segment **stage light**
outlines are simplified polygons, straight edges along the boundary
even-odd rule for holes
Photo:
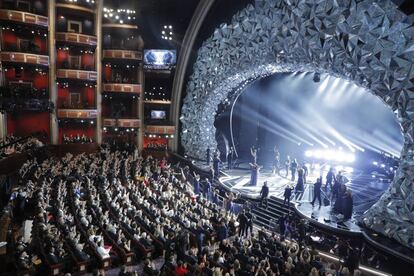
[[[347,153],[342,151],[330,150],[322,149],[324,150],[315,150],[313,151],[309,150],[305,152],[305,156],[308,157],[313,157],[316,159],[323,159],[331,161],[344,162],[350,163],[354,162],[356,158],[354,154],[352,153]]]
[[[312,157],[313,156],[313,152],[309,150],[305,151],[305,156],[308,157]]]
[[[384,168],[385,168],[385,164],[381,164],[381,167]]]
[[[377,166],[378,164],[379,163],[375,161],[374,160],[373,165]]]
[[[353,168],[348,166],[349,167],[345,167],[344,169],[346,172],[353,173],[354,171],[354,169]]]

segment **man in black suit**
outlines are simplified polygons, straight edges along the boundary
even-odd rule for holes
[[[314,185],[314,195],[313,200],[311,204],[314,206],[315,200],[318,199],[319,203],[319,207],[321,207],[321,189],[322,181],[321,177],[319,177]]]
[[[292,188],[288,185],[285,189],[284,194],[284,199],[283,204],[284,206],[287,200],[287,202],[288,208],[290,205],[290,200],[292,192]]]
[[[261,198],[260,203],[260,208],[265,200],[266,208],[267,210],[268,206],[268,202],[269,188],[267,185],[267,181],[265,181],[262,187],[260,194]]]

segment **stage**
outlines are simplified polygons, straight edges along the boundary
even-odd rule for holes
[[[361,230],[357,223],[360,216],[370,207],[374,204],[389,185],[389,182],[380,180],[355,169],[348,169],[342,173],[347,177],[349,181],[346,185],[348,189],[352,191],[354,204],[352,218],[347,221],[343,221],[343,215],[332,212],[332,206],[323,206],[323,200],[324,196],[330,199],[330,191],[323,191],[322,200],[322,207],[316,201],[314,206],[310,205],[313,198],[313,184],[321,174],[323,177],[323,186],[325,185],[328,166],[324,166],[317,170],[310,171],[307,178],[307,182],[304,186],[304,192],[295,200],[294,190],[292,192],[291,202],[300,215],[322,226],[329,228],[352,233],[360,233]],[[291,175],[285,178],[286,173],[284,169],[278,174],[273,174],[270,168],[262,169],[259,174],[257,186],[250,186],[250,171],[247,163],[243,163],[235,169],[221,171],[220,184],[227,190],[240,195],[245,198],[255,199],[259,198],[262,185],[266,181],[268,182],[269,192],[269,197],[275,197],[282,200],[285,188],[289,185],[294,188],[296,183],[290,179]],[[208,166],[203,162],[194,161],[195,165],[207,171]]]

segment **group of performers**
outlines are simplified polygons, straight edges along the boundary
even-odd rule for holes
[[[348,179],[339,171],[336,175],[332,166],[326,174],[326,181],[324,186],[322,177],[319,177],[313,185],[313,199],[311,203],[313,207],[316,201],[321,208],[322,204],[322,196],[324,196],[323,200],[325,205],[331,205],[334,212],[343,214],[345,221],[352,217],[353,203],[352,192],[346,186]],[[305,163],[300,164],[294,157],[287,156],[282,166],[279,149],[275,145],[274,150],[274,156],[272,166],[272,173],[277,174],[288,179],[290,173],[290,180],[297,184],[293,187],[288,184],[284,192],[284,204],[290,204],[290,200],[294,191],[295,200],[299,200],[304,191],[304,186],[307,182],[307,178],[309,170]],[[250,186],[257,186],[257,182],[259,177],[259,171],[263,167],[257,164],[258,154],[258,148],[253,147],[250,149],[251,159],[250,167],[251,171]],[[221,162],[220,157],[220,153],[217,149],[213,154],[213,163],[210,169],[212,178],[218,178]],[[231,147],[227,154],[227,166],[229,170],[233,169],[235,150]],[[268,186],[264,185],[267,192],[261,193],[261,200],[263,203],[263,194],[268,195]],[[210,164],[210,151],[208,148],[207,155],[207,163]],[[281,174],[284,168],[284,175]]]

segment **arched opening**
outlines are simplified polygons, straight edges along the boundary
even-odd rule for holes
[[[282,175],[285,175],[283,165],[288,156],[309,167],[310,171],[308,179],[309,185],[305,185],[305,195],[299,202],[308,202],[312,200],[312,186],[317,177],[322,176],[324,185],[327,172],[332,167],[336,173],[340,171],[350,180],[346,185],[353,193],[354,219],[356,220],[377,201],[389,187],[394,176],[404,141],[400,125],[395,114],[384,102],[364,89],[344,80],[324,74],[318,74],[303,72],[279,73],[254,81],[231,99],[227,99],[220,105],[214,122],[217,144],[224,161],[231,146],[235,147],[237,155],[235,162],[238,168],[248,170],[251,159],[250,147],[259,149],[258,164],[262,167],[259,182],[267,180],[281,181],[272,177],[275,146],[280,153]],[[347,160],[345,154],[352,154],[355,160]],[[326,150],[330,155],[323,154]],[[285,188],[281,185],[281,192]]]

